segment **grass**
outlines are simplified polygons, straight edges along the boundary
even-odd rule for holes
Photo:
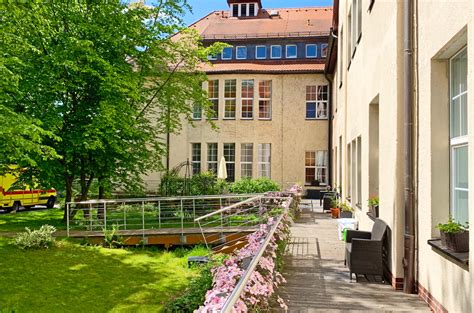
[[[107,249],[102,247],[82,246],[66,240],[58,241],[55,247],[48,250],[20,250],[12,244],[12,239],[0,238],[0,285],[2,289],[0,296],[0,312],[161,312],[167,301],[183,291],[188,285],[190,279],[198,272],[187,268],[187,257],[193,255],[204,255],[208,252],[203,247],[197,247],[190,251],[180,249],[170,252],[138,248],[132,249]]]
[[[66,225],[62,222],[63,214],[63,210],[54,208],[55,209],[32,209],[28,211],[22,211],[15,213],[10,213],[0,214],[0,232],[13,232],[24,231],[25,227],[29,227],[31,229],[39,229],[42,225],[47,224],[54,226],[59,230],[62,229],[66,229]]]

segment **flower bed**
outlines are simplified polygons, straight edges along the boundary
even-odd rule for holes
[[[275,231],[256,267],[252,273],[240,297],[234,306],[234,312],[243,312],[269,309],[274,296],[275,290],[285,280],[279,271],[283,254],[290,237],[291,209],[297,207],[298,200],[296,194],[301,191],[296,185],[286,192],[280,193],[268,193],[268,197],[278,197],[293,196],[295,201],[285,201],[279,206],[283,209],[280,217],[269,217],[266,224],[260,225],[260,229],[247,237],[248,243],[228,259],[220,266],[212,270],[213,278],[213,288],[206,293],[204,305],[199,308],[197,312],[213,312],[220,311],[244,274],[252,259],[256,256],[272,230],[276,227]],[[286,310],[286,305],[282,299],[277,297],[276,301]]]

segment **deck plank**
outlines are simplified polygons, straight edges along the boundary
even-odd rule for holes
[[[323,213],[318,204],[313,211],[309,205],[304,206],[302,213],[292,226],[292,240],[288,247],[288,254],[285,258],[285,266],[282,274],[288,281],[279,287],[278,293],[285,301],[289,308],[289,312],[308,313],[313,312],[350,312],[354,311],[375,312],[430,312],[428,306],[416,295],[409,295],[395,290],[389,285],[378,282],[350,282],[348,269],[344,266],[344,243],[338,240],[337,235],[336,221],[331,219],[329,214]],[[273,311],[282,311],[279,307]]]

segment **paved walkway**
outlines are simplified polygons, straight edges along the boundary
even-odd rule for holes
[[[286,258],[283,274],[288,281],[279,288],[279,294],[289,306],[289,312],[348,312],[352,311],[381,312],[403,311],[408,312],[430,312],[428,306],[415,295],[407,295],[400,291],[396,291],[389,285],[385,285],[379,282],[372,283],[366,282],[350,282],[348,269],[344,266],[344,243],[337,238],[336,221],[331,219],[329,214],[322,213],[319,202],[313,201],[313,207],[302,204],[303,212],[292,227],[292,241],[289,246],[289,254]]]

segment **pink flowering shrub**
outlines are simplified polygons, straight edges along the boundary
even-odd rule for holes
[[[270,309],[270,302],[274,295],[276,288],[286,280],[278,270],[279,265],[277,261],[281,259],[290,236],[290,209],[295,207],[298,187],[292,187],[295,192],[282,193],[282,192],[265,194],[268,198],[262,207],[267,208],[270,204],[279,206],[283,215],[280,223],[275,225],[278,218],[269,215],[266,224],[261,224],[259,230],[247,236],[247,244],[235,253],[220,266],[212,270],[213,276],[213,288],[206,293],[204,305],[196,311],[206,313],[219,312],[245,272],[244,266],[248,266],[249,260],[256,256],[272,228],[277,228],[257,266],[251,275],[240,298],[234,306],[234,313]],[[282,308],[287,309],[284,300],[279,297],[275,300]],[[295,201],[276,199],[270,197],[287,197],[292,196]]]

